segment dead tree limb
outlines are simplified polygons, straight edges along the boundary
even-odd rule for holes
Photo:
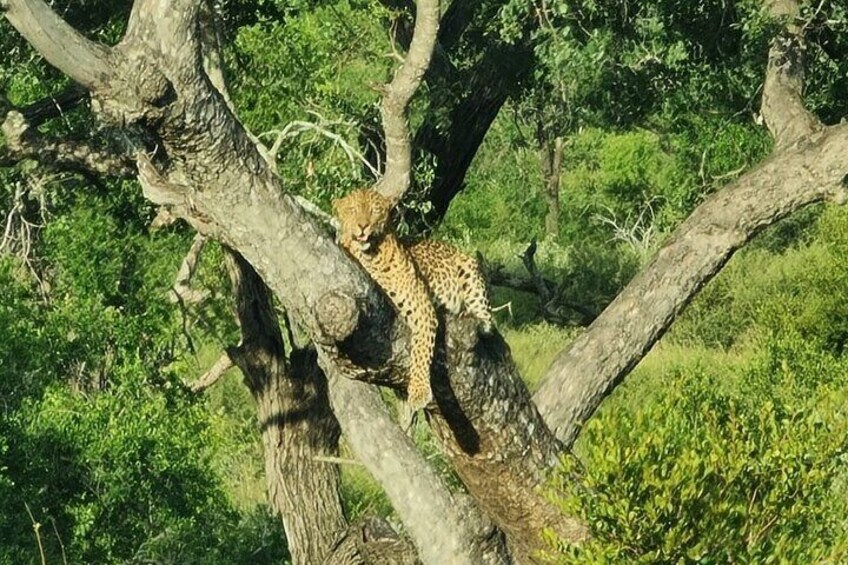
[[[174,295],[172,301],[179,301],[185,304],[197,305],[206,299],[210,294],[208,290],[204,289],[194,289],[191,285],[191,281],[195,273],[201,253],[207,242],[207,238],[200,234],[196,234],[195,238],[189,250],[184,257],[173,284],[171,290]]]
[[[40,133],[27,120],[24,113],[12,110],[6,115],[1,127],[6,141],[5,155],[0,154],[0,164],[12,165],[24,159],[34,159],[53,169],[87,172],[112,176],[129,177],[135,173],[132,161],[127,155],[115,151],[103,143],[94,143],[90,140],[57,140]]]
[[[191,391],[197,393],[202,392],[209,388],[219,381],[225,372],[235,365],[227,353],[223,353],[210,369],[188,385]]]

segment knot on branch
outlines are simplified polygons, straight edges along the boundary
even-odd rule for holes
[[[805,46],[804,42],[796,35],[784,31],[782,34],[775,38],[770,59],[767,64],[767,70],[779,70],[789,77],[795,78],[798,80],[803,80],[804,68]]]
[[[25,150],[26,146],[25,136],[29,129],[29,124],[23,114],[17,111],[10,111],[7,115],[1,127],[2,131],[9,149],[14,152],[21,152]]]
[[[834,189],[827,192],[826,197],[828,201],[840,206],[848,202],[848,174],[843,179],[840,187]]]
[[[337,343],[342,342],[353,333],[359,321],[359,311],[355,298],[339,292],[333,291],[321,297],[316,306],[315,310],[319,326],[323,334],[330,340]]]

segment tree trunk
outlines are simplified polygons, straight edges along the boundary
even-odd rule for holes
[[[544,124],[539,122],[537,139],[540,147],[539,151],[543,185],[543,192],[548,210],[545,220],[545,232],[548,237],[555,237],[559,231],[560,201],[559,193],[563,151],[563,137],[557,136],[551,141],[544,130]]]
[[[271,509],[282,518],[293,563],[302,564],[322,563],[330,553],[336,541],[347,529],[339,489],[339,475],[337,465],[317,460],[322,456],[337,456],[340,428],[329,407],[326,379],[318,368],[314,351],[298,350],[292,352],[291,363],[286,359],[283,341],[269,291],[250,265],[236,253],[228,254],[228,267],[236,301],[238,319],[242,334],[242,343],[227,352],[242,371],[247,385],[257,404],[257,413],[265,455],[265,472]]]

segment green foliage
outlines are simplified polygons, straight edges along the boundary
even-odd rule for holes
[[[848,536],[842,518],[845,511],[844,485],[848,412],[844,411],[846,360],[824,352],[792,331],[772,336],[763,354],[746,368],[726,373],[714,366],[683,365],[652,376],[639,387],[654,390],[636,406],[609,406],[585,428],[581,441],[585,459],[585,474],[577,484],[567,479],[575,469],[567,464],[558,475],[557,497],[565,511],[584,514],[596,538],[579,550],[561,545],[555,561],[564,563],[741,561],[746,562],[841,562],[848,553]]]
[[[208,245],[194,282],[213,291],[204,305],[182,309],[169,300],[168,290],[190,238],[178,227],[151,237],[145,230],[153,212],[132,183],[94,187],[62,175],[30,194],[48,204],[44,214],[28,201],[25,216],[46,226],[34,238],[30,261],[47,284],[38,289],[28,268],[16,259],[0,257],[0,517],[0,563],[38,562],[27,503],[40,523],[49,562],[59,562],[64,546],[70,562],[253,563],[286,559],[280,521],[267,515],[252,401],[237,379],[226,379],[203,403],[187,395],[179,383],[201,373],[226,345],[236,341],[219,247]],[[532,238],[541,238],[536,263],[569,300],[599,311],[628,282],[664,238],[703,198],[762,159],[772,147],[768,134],[754,122],[767,50],[778,24],[763,16],[759,0],[552,1],[544,5],[500,0],[448,6],[449,13],[474,12],[466,29],[444,21],[444,44],[455,82],[434,75],[415,101],[410,122],[416,127],[425,116],[437,131],[462,95],[496,85],[499,70],[518,66],[508,110],[499,117],[439,235],[524,275],[519,256]],[[661,357],[649,358],[589,424],[579,446],[587,470],[578,488],[559,477],[563,509],[588,516],[597,538],[582,550],[562,550],[557,559],[577,562],[847,561],[842,517],[846,498],[844,384],[848,307],[845,299],[848,214],[818,208],[782,223],[759,238],[708,287],[676,325]],[[361,152],[378,126],[376,89],[397,65],[384,29],[395,15],[376,0],[237,0],[222,7],[232,97],[246,125],[270,146],[287,126],[277,164],[286,187],[321,204],[370,177],[358,161],[342,150],[336,135]],[[803,5],[807,44],[806,103],[829,124],[848,114],[845,2],[828,0]],[[494,302],[513,301],[515,320],[498,319],[531,385],[574,333],[537,323],[537,298],[499,289]],[[0,94],[20,106],[61,89],[68,81],[40,60],[0,17]],[[104,0],[55,5],[72,24],[97,41],[114,44],[126,23],[128,4]],[[558,136],[565,139],[560,232],[544,238],[545,201],[538,149]],[[342,486],[349,515],[392,512],[383,491],[360,469],[344,467]],[[0,211],[9,211],[15,186],[30,179],[33,162],[0,173]],[[77,110],[41,127],[47,133],[81,132],[91,127],[89,113]],[[458,486],[426,433],[415,438],[454,488]],[[419,188],[430,184],[436,163],[422,150],[415,166]]]
[[[560,328],[540,321],[540,323],[530,324],[517,328],[504,327],[500,330],[509,344],[515,362],[523,379],[532,390],[544,375],[554,358],[577,334],[577,330]]]
[[[233,439],[219,432],[225,428],[205,406],[182,392],[180,378],[197,376],[198,368],[173,362],[190,354],[191,346],[184,331],[195,322],[194,337],[224,336],[233,319],[220,323],[219,301],[214,293],[202,308],[182,312],[169,301],[169,287],[189,241],[177,231],[150,236],[145,229],[146,204],[139,206],[138,197],[118,186],[104,195],[93,189],[75,198],[48,195],[52,206],[47,226],[34,241],[38,267],[49,289],[49,301],[37,292],[29,269],[10,257],[0,258],[0,326],[5,331],[0,343],[0,393],[5,401],[0,422],[0,513],[10,519],[0,522],[0,563],[33,563],[38,555],[26,504],[43,525],[40,534],[50,561],[61,559],[63,550],[72,562],[116,562],[135,558],[200,563],[278,561],[286,556],[281,524],[262,507],[237,506],[224,491],[224,475],[213,465],[213,453],[226,452]],[[202,261],[195,280],[222,286]],[[210,248],[206,259],[221,264],[220,251]]]
[[[846,306],[842,291],[848,282],[845,265],[848,248],[848,215],[842,208],[814,208],[796,220],[764,234],[725,269],[695,301],[668,337],[686,347],[652,353],[585,428],[577,447],[584,464],[584,476],[576,483],[568,479],[576,469],[567,463],[557,476],[556,496],[565,511],[583,515],[592,527],[596,539],[580,550],[559,544],[550,558],[562,563],[739,561],[746,562],[843,562],[848,554],[848,532],[844,526],[848,418],[843,407],[848,396],[848,358],[844,357]],[[733,347],[728,354],[697,355],[693,346]]]
[[[42,521],[49,519],[57,525],[55,534],[42,533],[46,547],[56,555],[61,542],[71,561],[104,563],[151,556],[179,555],[182,562],[208,563],[227,562],[252,562],[251,553],[282,559],[282,538],[278,523],[271,536],[261,533],[275,522],[239,516],[229,504],[220,482],[208,467],[216,437],[210,436],[208,416],[203,404],[195,402],[176,387],[157,389],[149,386],[141,374],[125,376],[122,384],[92,397],[73,394],[64,386],[49,387],[40,401],[27,404],[20,417],[21,436],[6,460],[16,476],[23,478],[11,498],[8,531],[17,533],[21,546],[0,546],[0,561],[29,562],[31,541],[25,537],[29,523],[22,504],[27,501]],[[9,543],[16,538],[11,535],[3,537]]]
[[[848,257],[848,216],[842,208],[816,209],[807,212],[806,217],[789,221],[786,227],[779,224],[766,233],[747,250],[740,253],[700,294],[672,330],[671,338],[679,342],[728,347],[766,333],[790,329],[826,350],[842,354],[848,341],[848,306],[842,290],[848,283],[846,264]]]
[[[236,37],[231,64],[240,69],[232,88],[234,100],[246,125],[270,146],[287,126],[291,126],[279,153],[278,169],[287,189],[324,204],[346,190],[364,182],[362,163],[348,155],[330,135],[339,136],[359,151],[363,151],[356,128],[360,124],[366,125],[375,118],[379,94],[371,86],[386,79],[396,62],[382,55],[389,50],[381,22],[389,15],[381,3],[371,0],[341,0],[333,2],[305,3],[298,6],[297,16],[276,22],[268,21],[241,28]],[[303,127],[304,121],[314,127]]]

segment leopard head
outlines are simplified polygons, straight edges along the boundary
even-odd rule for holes
[[[344,247],[357,246],[360,251],[367,252],[376,245],[389,227],[389,218],[391,207],[390,201],[376,191],[368,189],[356,189],[343,198],[333,200],[332,204],[334,213],[340,222],[340,241]]]

